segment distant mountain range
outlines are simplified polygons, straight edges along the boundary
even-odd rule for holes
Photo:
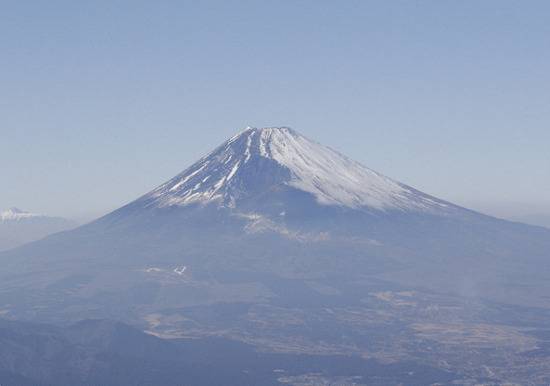
[[[465,378],[485,380],[486,374],[464,365],[493,354],[492,381],[518,381],[506,371],[526,360],[521,353],[536,347],[534,338],[525,335],[528,328],[535,332],[550,310],[550,230],[493,218],[432,196],[380,174],[286,127],[278,128],[246,128],[170,180],[132,202],[91,223],[0,254],[0,313],[10,318],[61,323],[89,318],[116,319],[160,337],[203,337],[212,335],[249,343],[265,351],[334,354],[353,354],[388,361],[408,360],[463,374]],[[454,346],[455,334],[473,337],[461,346]],[[540,362],[529,373],[543,375],[545,365]],[[452,359],[463,354],[468,360]]]
[[[14,207],[0,213],[0,250],[5,250],[16,247],[25,243],[37,240],[54,233],[73,228],[77,226],[75,222],[59,217],[53,217],[24,211]]]

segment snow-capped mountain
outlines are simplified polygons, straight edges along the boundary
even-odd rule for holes
[[[331,149],[309,139],[286,127],[254,128],[249,127],[236,135],[178,175],[142,198],[147,205],[160,207],[215,203],[220,206],[236,207],[240,201],[277,189],[292,188],[312,195],[319,204],[345,207],[353,209],[396,210],[439,212],[449,207],[448,203],[427,195],[376,172]]]
[[[46,217],[43,215],[29,212],[21,210],[15,207],[10,208],[10,209],[0,212],[0,221],[16,221],[24,219],[40,217]]]
[[[231,302],[260,303],[270,302],[277,293],[286,293],[279,284],[290,279],[304,286],[330,287],[346,293],[363,293],[366,283],[391,282],[398,286],[419,287],[447,293],[471,293],[494,300],[550,307],[544,294],[550,292],[550,232],[546,229],[500,220],[452,204],[419,191],[376,172],[287,128],[246,128],[166,183],[99,219],[73,230],[52,235],[44,239],[1,254],[3,268],[0,272],[0,304],[10,304],[8,312],[19,315],[41,315],[45,318],[79,319],[85,310],[88,317],[116,316],[135,324],[165,314],[172,320],[187,320],[179,314],[184,307]],[[535,294],[522,292],[526,279],[539,290]]]
[[[13,207],[4,211],[0,212],[0,250],[3,250],[16,247],[25,243],[37,240],[54,233],[73,228],[77,225],[74,222],[60,217],[53,217],[41,214],[33,213]]]

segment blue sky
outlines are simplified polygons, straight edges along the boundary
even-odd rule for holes
[[[453,202],[503,216],[550,212],[550,8],[548,1],[188,1],[92,1],[5,1],[0,3],[0,208],[15,206],[34,211],[73,217],[95,216],[126,203],[178,173],[196,159],[245,126],[289,126],[348,155],[374,169],[417,188]]]

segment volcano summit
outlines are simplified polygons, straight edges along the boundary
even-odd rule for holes
[[[437,211],[448,206],[443,202],[428,196],[375,172],[331,149],[306,138],[290,128],[248,128],[230,139],[182,173],[145,196],[142,200],[160,207],[175,205],[183,206],[195,203],[206,204],[214,202],[222,206],[237,207],[238,203],[275,190],[297,190],[312,195],[319,204],[340,206],[355,209],[390,209],[420,211]]]

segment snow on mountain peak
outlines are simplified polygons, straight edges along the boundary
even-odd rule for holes
[[[259,128],[247,127],[180,174],[143,197],[149,204],[162,207],[176,205],[182,206],[194,203],[204,203],[217,202],[221,205],[233,207],[237,201],[250,195],[252,191],[265,190],[280,185],[285,185],[313,194],[319,204],[358,208],[412,210],[441,210],[449,204],[432,197],[382,175],[360,164],[333,150],[307,138],[287,127],[275,127]]]
[[[5,211],[1,212],[0,213],[0,220],[4,221],[15,220],[19,220],[27,218],[36,217],[40,217],[43,215],[27,212],[19,209],[15,207],[13,207]]]

